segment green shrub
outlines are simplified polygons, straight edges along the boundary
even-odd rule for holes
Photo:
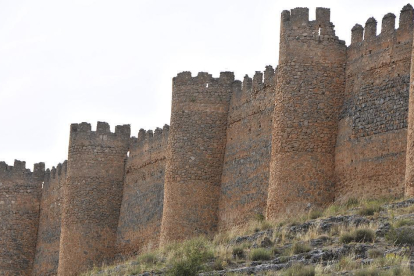
[[[355,276],[379,276],[380,274],[380,273],[379,269],[375,268],[367,268],[365,269],[359,270],[355,272]]]
[[[347,244],[354,241],[359,243],[364,242],[373,242],[375,237],[375,234],[373,230],[369,229],[358,229],[350,233],[345,233],[340,236],[339,241],[342,243]]]
[[[223,262],[225,262],[221,259],[216,259],[213,264],[212,269],[216,271],[218,270],[222,270],[224,269]]]
[[[275,255],[281,255],[283,252],[280,248],[274,247],[272,249],[272,254]]]
[[[414,225],[414,221],[409,219],[402,219],[400,220],[399,220],[396,222],[394,226],[397,228],[399,228],[405,226],[410,226]]]
[[[305,266],[301,264],[296,264],[294,265],[282,272],[281,276],[314,276],[315,274],[315,267],[311,266]]]
[[[139,256],[138,259],[139,263],[144,264],[156,264],[158,260],[157,259],[157,255],[153,252],[149,252],[151,253],[146,253]]]
[[[373,259],[381,257],[385,254],[384,253],[382,250],[373,248],[374,249],[369,249],[367,253],[369,258],[373,258]]]
[[[257,249],[253,249],[250,253],[250,258],[252,261],[256,261],[269,260],[271,259],[271,253],[270,251],[263,248],[255,248]]]
[[[311,247],[306,243],[301,243],[297,242],[293,244],[292,249],[292,253],[295,254],[299,254],[311,251]]]
[[[356,229],[354,233],[354,240],[357,242],[373,242],[375,237],[375,233],[373,230],[369,229]]]
[[[234,249],[233,247],[232,254],[233,256],[239,258],[243,258],[244,256],[244,251],[242,247],[235,247]]]
[[[364,216],[372,216],[376,213],[381,211],[383,209],[380,204],[379,202],[373,201],[371,202],[369,202],[363,206],[361,208],[358,212],[359,215]]]
[[[311,219],[316,219],[323,216],[323,211],[318,209],[313,209],[309,211],[308,218]]]
[[[202,270],[206,261],[213,258],[213,254],[205,238],[197,238],[190,240],[186,241],[179,247],[173,253],[173,260],[172,267],[167,271],[167,275],[177,276],[186,275],[190,276],[199,274],[197,273]]]
[[[410,227],[406,226],[405,226],[395,229],[394,228],[390,230],[390,231],[386,236],[387,240],[394,242],[395,244],[402,245],[408,245],[413,246],[414,244],[414,229]]]
[[[349,198],[345,204],[345,205],[347,208],[351,208],[359,205],[359,200],[356,198]]]
[[[339,241],[344,244],[347,244],[353,241],[354,241],[355,237],[353,233],[345,233],[340,236]]]
[[[255,215],[255,220],[259,222],[261,222],[265,220],[265,216],[263,214],[259,213],[258,213],[256,214]]]

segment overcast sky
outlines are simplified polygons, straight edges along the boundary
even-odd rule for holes
[[[397,27],[400,10],[409,0],[389,0],[307,1],[291,0],[287,1],[265,0],[94,0],[0,0],[0,160],[12,165],[15,159],[26,161],[30,170],[35,162],[46,162],[46,167],[51,167],[67,158],[70,123],[90,122],[94,131],[97,121],[107,121],[113,131],[116,124],[131,124],[132,134],[136,136],[140,128],[151,129],[162,126],[170,121],[171,79],[180,71],[192,71],[194,76],[200,71],[207,71],[217,77],[220,71],[234,71],[238,80],[245,75],[264,70],[266,65],[277,66],[280,14],[283,10],[298,7],[309,7],[311,20],[315,18],[315,7],[331,7],[331,19],[336,27],[337,35],[349,44],[351,29],[356,22],[363,25],[369,17],[374,16],[379,23],[378,32],[383,15],[389,12],[397,14]]]

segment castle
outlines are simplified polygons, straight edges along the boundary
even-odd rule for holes
[[[25,168],[25,162],[16,161],[12,167],[0,161],[0,275],[76,275],[96,265],[133,255],[143,250],[201,234],[208,235],[243,224],[258,214],[264,214],[269,219],[325,206],[333,202],[342,202],[350,198],[390,196],[414,196],[414,97],[409,95],[410,88],[414,93],[414,83],[410,86],[410,69],[413,59],[414,8],[406,4],[399,17],[399,28],[395,29],[396,15],[387,13],[382,20],[381,32],[377,36],[377,21],[370,17],[364,27],[357,24],[352,30],[351,44],[347,46],[335,34],[329,9],[316,8],[316,20],[310,21],[307,7],[282,12],[279,63],[275,70],[270,66],[239,82],[231,72],[223,72],[218,79],[207,73],[200,73],[194,78],[189,71],[178,74],[173,80],[171,125],[151,131],[140,130],[137,137],[131,137],[129,125],[117,126],[113,134],[108,124],[100,122],[93,132],[89,123],[71,124],[68,161],[46,170],[44,163],[35,164],[33,172]]]

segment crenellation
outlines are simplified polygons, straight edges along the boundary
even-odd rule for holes
[[[14,160],[14,163],[13,167],[14,171],[18,172],[19,171],[26,172],[26,162],[24,161]]]
[[[316,8],[316,22],[318,23],[319,27],[323,27],[328,26],[331,24],[330,19],[330,14],[331,16],[330,10],[329,8],[325,8],[320,7]]]
[[[375,39],[377,35],[377,21],[374,19],[376,18],[370,17],[366,22],[364,30],[365,30],[364,35],[364,40],[368,40],[367,41]]]
[[[358,24],[357,24],[352,28],[351,33],[352,31],[351,40],[351,46],[355,46],[354,45],[363,41],[364,29],[362,25]]]
[[[148,140],[152,140],[152,139],[154,135],[153,130],[147,130],[146,135],[146,139]]]
[[[292,25],[293,28],[300,28],[305,27],[308,25],[309,21],[309,9],[307,8],[298,7],[291,10],[290,17],[290,21]]]
[[[394,33],[395,31],[395,25],[396,17],[394,14],[390,13],[389,13],[385,15],[382,20],[381,35],[390,35]]]
[[[410,4],[406,4],[402,9],[400,14],[399,25],[399,29],[404,30],[412,31],[414,26],[413,18],[414,16],[414,9],[412,5]]]
[[[138,141],[142,141],[146,139],[146,130],[141,128],[139,131],[138,136]]]
[[[246,95],[250,94],[252,89],[253,83],[252,77],[251,79],[247,74],[244,77],[242,87],[242,92]]]
[[[51,174],[51,178],[54,179],[56,178],[56,168],[53,166],[50,172]]]
[[[110,125],[108,123],[104,122],[97,122],[97,126],[96,131],[97,133],[101,133],[103,134],[112,132],[110,130]]]
[[[264,84],[267,85],[272,85],[273,83],[274,78],[275,74],[275,71],[271,65],[267,65],[269,66],[266,66],[266,70],[264,72]]]
[[[154,132],[154,138],[157,139],[161,137],[162,137],[163,131],[163,129],[162,129],[158,127],[157,127]]]
[[[252,87],[253,91],[255,91],[261,89],[263,81],[263,73],[259,71],[256,71],[253,78],[252,83]]]

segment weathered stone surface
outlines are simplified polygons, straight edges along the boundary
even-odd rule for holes
[[[242,82],[234,80],[234,73],[224,72],[217,79],[205,72],[192,77],[190,72],[181,72],[173,80],[171,131],[168,126],[154,131],[140,131],[138,138],[130,138],[129,126],[118,126],[112,134],[108,124],[99,122],[96,132],[86,123],[71,125],[67,173],[64,165],[43,176],[42,166],[38,164],[33,173],[28,172],[20,161],[13,168],[0,161],[0,272],[6,275],[54,275],[58,269],[60,275],[73,275],[93,265],[113,261],[114,257],[125,258],[138,252],[174,241],[239,226],[254,218],[276,219],[282,216],[325,206],[333,201],[344,202],[351,198],[391,196],[414,195],[414,107],[412,78],[414,11],[411,5],[405,5],[399,17],[399,28],[395,29],[396,15],[386,14],[382,20],[381,34],[377,35],[378,20],[369,18],[364,27],[358,24],[352,29],[351,43],[348,47],[336,37],[329,9],[317,8],[315,21],[309,21],[309,9],[299,8],[282,12],[279,64],[275,70],[269,65],[264,72],[256,72],[253,78],[246,76]],[[288,233],[303,233],[313,228],[325,234],[336,224],[359,226],[369,223],[369,219],[357,216],[341,216],[323,220],[316,220],[288,228]],[[255,236],[239,237],[234,243],[254,239],[257,247],[266,245],[261,243],[268,233],[259,231]],[[376,232],[379,237],[389,232],[389,225],[383,223]],[[388,208],[404,208],[414,203],[409,200]],[[324,244],[324,239],[311,241],[316,245]]]

